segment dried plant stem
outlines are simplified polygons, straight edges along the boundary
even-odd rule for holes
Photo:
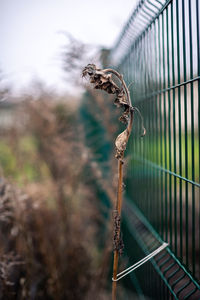
[[[118,251],[115,251],[114,253],[114,257],[113,272],[113,279],[117,279],[117,273],[118,265],[119,255]],[[117,289],[117,283],[118,282],[114,281],[112,283],[112,300],[115,300],[116,299]]]
[[[118,160],[118,189],[116,205],[116,209],[118,213],[119,216],[121,216],[122,200],[123,181],[123,162],[122,160]],[[119,256],[119,251],[117,248],[114,252],[113,272],[113,279],[115,280],[117,279],[117,275]],[[116,299],[117,283],[116,281],[113,281],[112,286],[112,300],[114,300]],[[119,241],[120,237],[120,226],[119,229],[117,233],[117,238]]]
[[[132,106],[129,90],[123,78],[123,75],[112,69],[98,69],[94,64],[89,64],[84,68],[82,74],[84,78],[87,74],[90,78],[90,83],[94,84],[94,88],[103,90],[110,94],[115,94],[116,98],[114,103],[119,107],[124,108],[122,116],[118,119],[126,125],[126,129],[120,134],[118,136],[115,142],[116,149],[117,151],[115,156],[118,160],[118,181],[117,198],[114,213],[114,236],[113,240],[114,244],[114,250],[113,273],[112,296],[112,300],[116,300],[117,288],[117,282],[115,281],[117,278],[118,265],[119,257],[122,251],[123,247],[123,243],[120,236],[121,217],[122,203],[123,179],[123,163],[124,153],[131,133],[133,122],[133,115],[134,109]],[[119,81],[121,85],[119,86],[112,80],[112,75],[115,75]],[[145,135],[145,129],[143,125],[143,120],[141,117],[142,121],[143,131],[143,135]]]
[[[126,94],[129,107],[130,111],[130,118],[129,123],[127,127],[128,134],[127,139],[127,143],[131,133],[133,120],[133,113],[131,100],[130,96],[129,91],[125,82],[123,79],[123,76],[116,71],[111,69],[106,69],[103,71],[113,73],[121,82]],[[123,160],[121,159],[119,160],[118,161],[118,188],[116,205],[116,209],[118,213],[118,217],[121,218],[122,201],[123,181]],[[117,279],[117,275],[119,258],[119,249],[115,249],[114,251],[113,272],[113,279],[115,280]],[[113,280],[112,287],[112,300],[116,300],[117,290],[117,282]],[[117,234],[117,240],[119,244],[120,236],[120,226],[119,226]]]

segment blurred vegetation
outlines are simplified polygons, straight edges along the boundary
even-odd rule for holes
[[[106,300],[111,298],[112,232],[112,205],[115,201],[117,180],[117,165],[113,155],[114,139],[119,129],[115,124],[120,112],[113,109],[113,99],[86,87],[82,102],[72,97],[59,96],[52,91],[46,90],[39,81],[33,87],[33,94],[28,94],[17,99],[13,98],[8,112],[1,105],[2,111],[0,117],[0,220],[0,299],[33,299]],[[64,68],[68,82],[77,89],[83,84],[80,74],[82,69],[91,59],[91,55],[83,44],[68,36],[69,43],[62,56]],[[132,293],[120,285],[118,291],[118,299],[136,299]],[[1,116],[8,113],[9,121],[1,125]],[[2,99],[10,97],[8,90],[2,90]],[[100,136],[95,129],[94,123],[101,127]]]
[[[11,178],[17,183],[21,186],[24,186],[26,183],[37,182],[49,177],[49,172],[48,167],[45,162],[41,161],[39,165],[38,164],[37,156],[38,146],[37,141],[32,135],[19,137],[19,139],[15,145],[15,149],[11,146],[9,141],[5,139],[0,141],[0,164],[3,173],[6,178]]]
[[[13,126],[0,130],[0,166],[1,170],[0,189],[0,237],[2,242],[0,246],[0,299],[94,299],[109,299],[109,292],[107,288],[107,280],[112,243],[108,245],[104,242],[110,231],[110,223],[104,224],[104,220],[98,209],[99,203],[93,182],[86,175],[88,169],[93,180],[96,175],[91,173],[90,167],[92,160],[89,151],[83,142],[82,130],[78,118],[76,107],[66,102],[50,101],[46,95],[39,99],[26,101],[19,105],[13,115]],[[103,224],[104,231],[100,230]]]

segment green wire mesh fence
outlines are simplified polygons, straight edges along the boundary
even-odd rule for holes
[[[143,116],[147,134],[144,138],[140,138],[141,128],[140,119],[135,115],[133,134],[128,147],[129,165],[126,183],[126,195],[129,200],[124,201],[123,234],[127,254],[132,264],[154,250],[164,241],[169,243],[169,247],[125,280],[130,287],[132,283],[140,299],[147,297],[151,299],[200,299],[200,288],[199,284],[200,272],[200,19],[200,0],[141,0],[127,23],[110,55],[112,66],[122,73],[127,83],[134,82],[130,89],[133,105],[139,108]]]

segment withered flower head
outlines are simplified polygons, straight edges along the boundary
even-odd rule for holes
[[[105,90],[107,93],[112,94],[116,94],[116,97],[114,103],[117,107],[123,107],[127,110],[129,107],[126,97],[125,91],[124,91],[123,87],[119,87],[112,79],[112,74],[108,73],[108,70],[113,70],[111,69],[104,69],[106,70],[99,69],[93,64],[89,64],[83,69],[82,74],[83,77],[89,76],[90,80],[90,83],[94,84],[94,88],[97,89]]]
[[[131,110],[130,104],[127,100],[127,95],[124,88],[125,83],[122,79],[121,75],[117,72],[111,69],[99,69],[93,64],[89,64],[82,70],[82,77],[89,77],[90,81],[94,86],[95,89],[100,89],[105,91],[110,94],[115,94],[116,96],[114,103],[117,107],[123,108],[124,110],[122,114],[119,119],[123,123],[126,125],[129,123]],[[115,143],[117,151],[116,158],[121,159],[125,150],[129,135],[129,131],[127,128],[122,134],[118,136]],[[113,74],[117,76],[119,82],[121,82],[122,86],[119,86],[113,81],[112,76]]]
[[[89,64],[82,70],[82,76],[84,77],[88,76],[95,89],[100,89],[105,91],[110,94],[115,94],[116,96],[114,103],[116,106],[124,109],[122,114],[119,119],[123,123],[127,126],[126,130],[120,134],[117,138],[115,143],[117,150],[116,158],[122,159],[130,135],[133,119],[133,106],[132,108],[129,92],[121,74],[116,71],[112,69],[101,69],[97,68],[95,64]],[[121,86],[120,86],[115,82],[113,80],[112,75],[114,75],[117,77],[118,81]]]
[[[94,84],[94,88],[97,89],[105,90],[107,93],[111,94],[120,93],[120,91],[119,87],[115,84],[111,78],[112,75],[111,74],[107,74],[103,71],[105,70],[98,69],[94,64],[89,64],[83,69],[82,74],[82,76],[85,77],[88,75],[90,78],[90,83]]]

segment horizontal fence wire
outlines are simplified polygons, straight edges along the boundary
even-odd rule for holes
[[[191,275],[179,261],[170,249],[167,249],[155,258],[152,259],[152,263],[164,282],[167,287],[169,294],[176,299],[180,299],[179,295],[181,292],[181,298],[188,299],[187,297],[193,295],[197,300],[200,296],[200,286],[197,281],[195,281]],[[164,241],[161,238],[134,203],[131,203],[130,199],[126,199],[123,212],[124,213],[123,217],[130,233],[138,242],[144,253],[148,255],[152,251],[161,243]],[[156,296],[157,290],[153,291],[151,287],[151,297],[155,297],[152,299],[158,299]],[[141,267],[139,276],[145,279],[144,271]],[[130,249],[131,247],[130,243],[129,245]],[[151,286],[154,284],[152,282]]]
[[[179,175],[180,174],[175,173],[156,164],[148,160],[137,156],[138,155],[133,155],[132,158],[142,163],[148,164],[151,167],[161,171],[169,174],[174,176],[178,178],[194,185],[198,187],[200,187],[200,183],[195,182],[191,180],[189,180],[189,179]],[[129,158],[131,158],[130,156]]]
[[[189,290],[187,295],[182,293],[191,285],[199,281],[200,275],[200,24],[199,20],[200,10],[199,0],[192,1],[188,0],[141,0],[137,6],[123,30],[116,44],[112,50],[110,56],[112,66],[116,67],[122,72],[127,83],[133,83],[131,90],[132,103],[140,109],[143,116],[147,134],[142,140],[140,136],[141,128],[140,119],[135,115],[133,134],[128,147],[129,159],[129,166],[126,185],[127,193],[160,237],[169,244],[170,251],[174,256],[175,260],[185,267],[182,273],[183,280],[178,281],[178,289],[175,281],[168,287],[167,270],[162,273],[162,283],[155,280],[157,288],[161,289],[160,299],[199,299],[194,296],[199,287]],[[135,235],[136,242],[145,250],[145,241],[141,244],[139,237]],[[160,276],[159,264],[155,259],[154,268]],[[143,293],[148,296],[148,285],[143,287]],[[186,281],[187,273],[191,275],[190,280]],[[149,269],[149,276],[151,276],[152,269]],[[163,281],[167,287],[163,287]],[[169,262],[173,264],[169,258]]]

